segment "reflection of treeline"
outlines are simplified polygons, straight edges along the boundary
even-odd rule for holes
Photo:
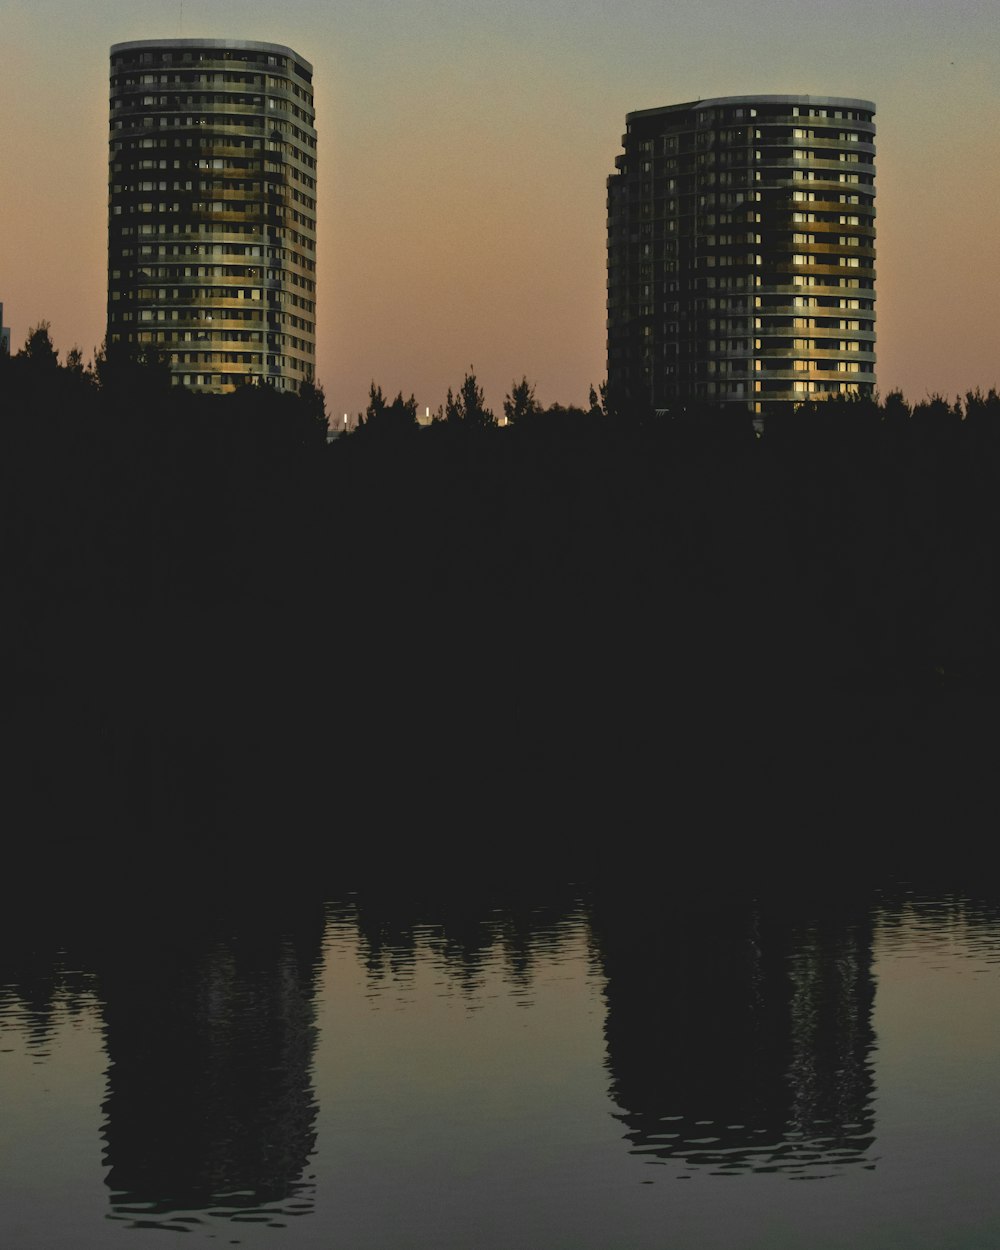
[[[446,871],[399,880],[389,871],[362,880],[343,916],[356,930],[368,974],[376,982],[408,976],[419,956],[428,956],[454,973],[463,987],[470,990],[480,984],[488,964],[500,957],[506,980],[523,987],[530,985],[538,957],[549,954],[586,922],[582,883],[568,883],[564,877],[546,878],[524,872],[519,882],[496,872],[495,855],[484,846],[480,872],[474,875]]]
[[[882,781],[878,823],[896,823],[898,803],[962,761],[959,804],[990,754],[961,702],[996,687],[1000,505],[1000,397],[969,395],[962,403],[830,402],[767,418],[761,433],[746,414],[686,410],[666,417],[625,411],[596,393],[586,410],[541,410],[523,380],[507,397],[509,428],[498,428],[471,373],[428,428],[417,427],[415,403],[374,392],[365,423],[328,445],[321,392],[296,397],[251,387],[217,398],[168,388],[158,367],[102,357],[93,373],[76,359],[60,367],[44,334],[0,367],[5,629],[19,679],[13,692],[23,731],[16,769],[46,827],[72,828],[76,813],[99,811],[105,824],[165,831],[310,824],[343,856],[358,845],[342,831],[359,817],[401,834],[400,809],[429,829],[491,821],[511,836],[526,824],[567,827],[567,815],[628,823],[655,802],[675,819],[683,807],[704,825],[805,802],[810,821],[858,809],[843,787]]]

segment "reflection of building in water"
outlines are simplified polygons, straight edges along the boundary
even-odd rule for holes
[[[116,1214],[164,1222],[190,1210],[216,1210],[223,1215],[243,1214],[271,1203],[267,1215],[301,1213],[312,1206],[311,1186],[301,1178],[314,1145],[316,1109],[309,1076],[315,1038],[314,978],[320,951],[321,929],[261,933],[249,922],[234,935],[205,935],[178,948],[162,941],[151,950],[137,942],[133,957],[115,957],[104,976],[106,1036],[109,1061],[105,1127],[107,1180]]]
[[[715,912],[671,912],[666,916],[597,910],[597,932],[607,973],[607,1057],[612,1091],[634,1152],[720,1170],[824,1170],[835,1163],[866,1162],[873,1131],[871,1065],[871,935],[867,918],[801,927],[749,904]]]
[[[863,925],[843,924],[811,927],[796,932],[788,963],[791,994],[788,1008],[791,1049],[788,1077],[791,1100],[788,1125],[805,1136],[827,1138],[840,1149],[848,1150],[873,1129],[870,1101],[872,1096],[870,1052],[874,1037],[870,1021],[874,989],[871,973],[871,931],[867,919]]]

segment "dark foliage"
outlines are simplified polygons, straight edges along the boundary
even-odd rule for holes
[[[486,407],[484,393],[475,375],[474,368],[470,367],[456,396],[449,388],[443,412],[443,419],[450,425],[460,427],[472,433],[496,426],[496,420],[491,410]]]
[[[14,739],[11,791],[31,826],[93,864],[92,827],[126,831],[131,850],[189,842],[207,874],[261,867],[261,846],[296,829],[334,861],[434,847],[445,857],[485,845],[498,872],[572,846],[601,863],[605,843],[593,831],[634,830],[637,864],[666,840],[678,863],[723,829],[743,864],[760,854],[761,840],[740,831],[763,825],[769,847],[815,845],[822,830],[879,827],[891,842],[928,815],[973,827],[996,744],[989,709],[999,681],[1000,396],[971,394],[962,403],[832,402],[766,418],[763,430],[726,411],[628,412],[594,392],[589,410],[525,408],[511,428],[498,429],[470,372],[447,420],[419,429],[412,399],[388,402],[375,385],[363,429],[328,445],[321,391],[293,397],[254,387],[211,398],[167,387],[158,362],[100,357],[96,370],[58,362],[41,339],[0,366],[3,628]],[[294,852],[282,860],[292,873],[304,870]]]
[[[400,391],[392,402],[386,399],[381,389],[371,382],[369,400],[364,417],[359,423],[356,433],[369,440],[375,438],[382,442],[403,439],[415,433],[417,428],[417,405],[414,396],[405,401]]]

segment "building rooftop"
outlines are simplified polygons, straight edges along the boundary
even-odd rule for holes
[[[179,38],[175,39],[151,39],[127,41],[113,44],[110,49],[111,55],[128,50],[151,48],[173,49],[178,48],[211,48],[273,52],[291,56],[312,73],[314,66],[300,54],[288,46],[275,43],[234,39],[190,38]]]
[[[734,104],[755,104],[782,103],[813,105],[823,107],[857,108],[874,113],[876,109],[875,102],[866,99],[845,97],[832,97],[804,94],[753,94],[708,98],[666,106],[635,110],[627,113],[627,119],[722,106],[730,106]]]

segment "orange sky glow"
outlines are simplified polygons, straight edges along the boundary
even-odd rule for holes
[[[61,352],[77,344],[88,358],[103,339],[106,289],[108,50],[111,42],[182,35],[266,40],[288,44],[314,63],[319,142],[317,372],[334,418],[363,409],[372,378],[391,394],[401,389],[433,411],[473,364],[495,411],[514,380],[527,374],[543,403],[581,404],[605,375],[605,188],[629,110],[725,94],[788,92],[864,97],[877,102],[878,383],[881,393],[900,387],[910,400],[1000,386],[996,294],[1000,287],[1000,148],[996,10],[982,0],[955,0],[945,11],[926,0],[889,0],[876,8],[856,0],[761,0],[735,9],[716,0],[619,0],[339,0],[288,0],[280,6],[251,0],[0,0],[0,75],[5,85],[0,143],[0,296],[15,348],[44,317]]]

